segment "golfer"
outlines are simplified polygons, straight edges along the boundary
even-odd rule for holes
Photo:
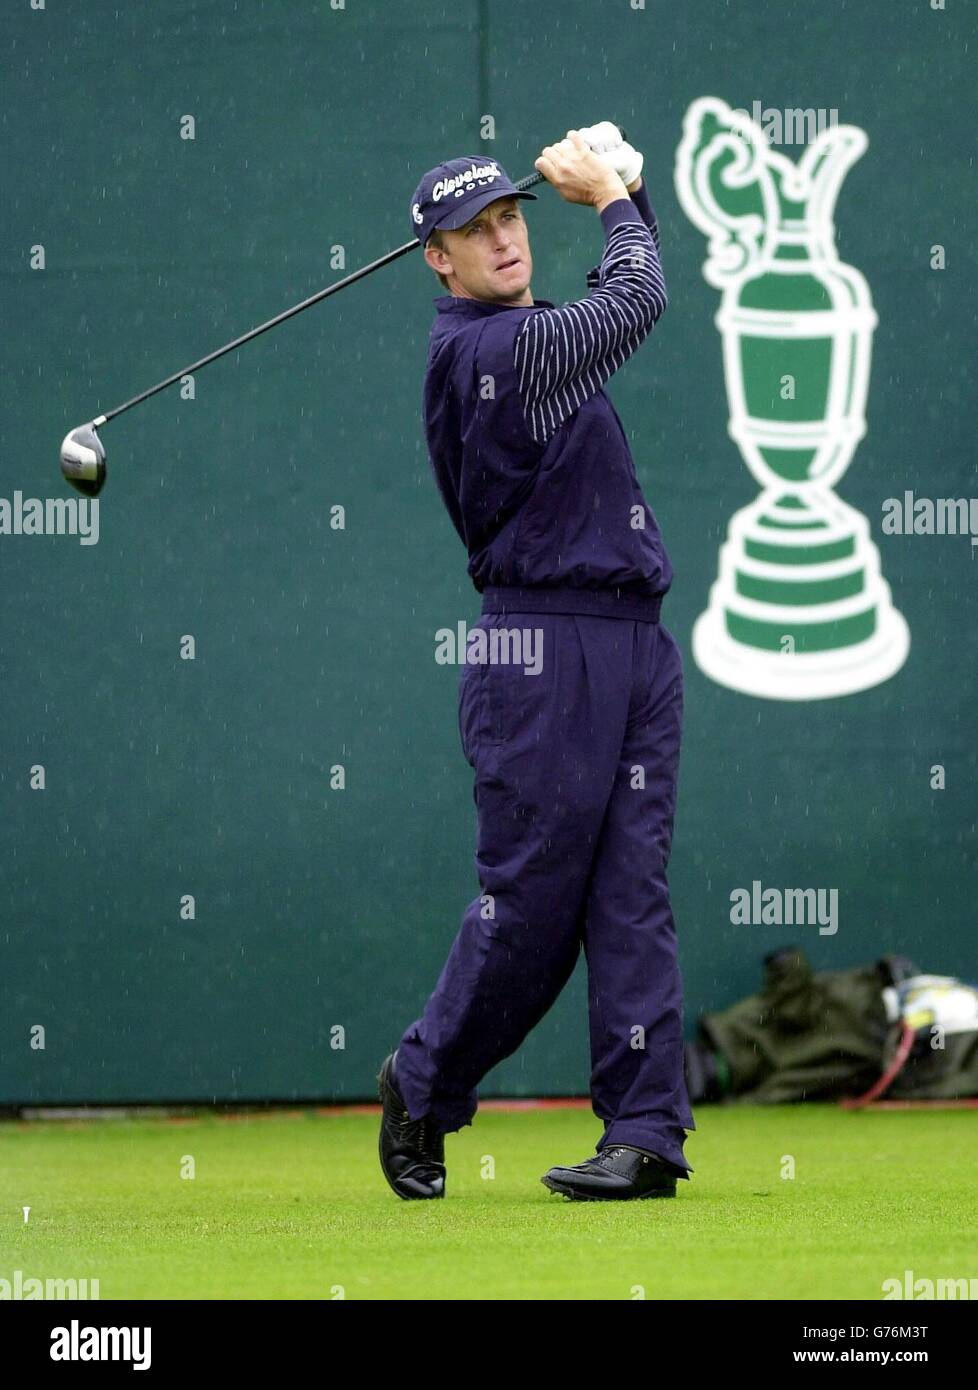
[[[483,602],[459,681],[459,725],[463,750],[476,775],[478,897],[470,903],[434,991],[379,1072],[381,1168],[394,1191],[407,1200],[445,1195],[444,1135],[472,1123],[480,1080],[518,1047],[556,1001],[584,948],[588,971],[592,1108],[605,1127],[593,1156],[574,1166],[552,1168],[541,1180],[552,1190],[580,1200],[675,1196],[677,1180],[691,1173],[682,1148],[693,1123],[684,1078],[682,985],[666,873],[672,838],[681,733],[683,678],[680,650],[659,616],[673,573],[653,514],[642,495],[625,432],[603,386],[645,340],[667,306],[657,222],[640,175],[643,157],[608,122],[545,147],[534,165],[567,202],[595,208],[605,237],[600,266],[588,274],[588,296],[559,307],[531,295],[532,257],[521,201],[536,196],[516,189],[498,162],[479,155],[453,159],[424,174],[411,202],[412,228],[447,293],[436,300],[422,404],[428,449],[442,499],[469,555],[468,571]]]

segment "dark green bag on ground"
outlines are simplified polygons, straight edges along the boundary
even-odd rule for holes
[[[924,976],[906,956],[888,955],[874,964],[843,971],[814,972],[801,950],[790,946],[766,956],[763,990],[724,1011],[701,1016],[696,1041],[686,1047],[686,1079],[691,1103],[725,1099],[770,1103],[855,1098],[870,1090],[894,1061],[903,1035],[911,1047],[904,1064],[882,1094],[885,1099],[964,1098],[978,1096],[978,988],[949,977]]]

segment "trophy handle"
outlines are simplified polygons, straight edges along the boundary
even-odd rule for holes
[[[684,134],[678,149],[675,176],[679,198],[688,216],[708,239],[708,250],[702,273],[716,289],[745,276],[764,261],[773,229],[778,225],[779,198],[767,164],[767,147],[759,145],[757,127],[717,98],[702,98],[692,104],[684,123]],[[737,190],[758,184],[764,213],[730,213],[714,195],[712,180],[716,165],[725,155],[734,155],[719,175],[722,185]],[[705,132],[709,124],[721,127],[707,139]]]

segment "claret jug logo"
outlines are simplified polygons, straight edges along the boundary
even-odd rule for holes
[[[838,259],[831,216],[845,173],[869,146],[865,132],[852,125],[831,125],[808,144],[797,164],[771,147],[758,123],[718,98],[704,97],[690,106],[676,160],[675,183],[682,209],[709,240],[703,276],[722,293],[716,323],[721,335],[731,437],[763,491],[732,517],[707,608],[693,627],[693,655],[700,668],[717,683],[751,695],[784,700],[811,700],[855,693],[890,679],[904,663],[911,643],[906,622],[893,605],[866,518],[832,492],[864,434],[872,335],[877,319],[864,276]]]

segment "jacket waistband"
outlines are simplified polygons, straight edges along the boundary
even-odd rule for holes
[[[596,616],[652,622],[659,622],[663,594],[645,595],[619,589],[587,589],[564,586],[533,586],[527,587],[487,586],[483,591],[482,614],[499,613],[548,613]]]

